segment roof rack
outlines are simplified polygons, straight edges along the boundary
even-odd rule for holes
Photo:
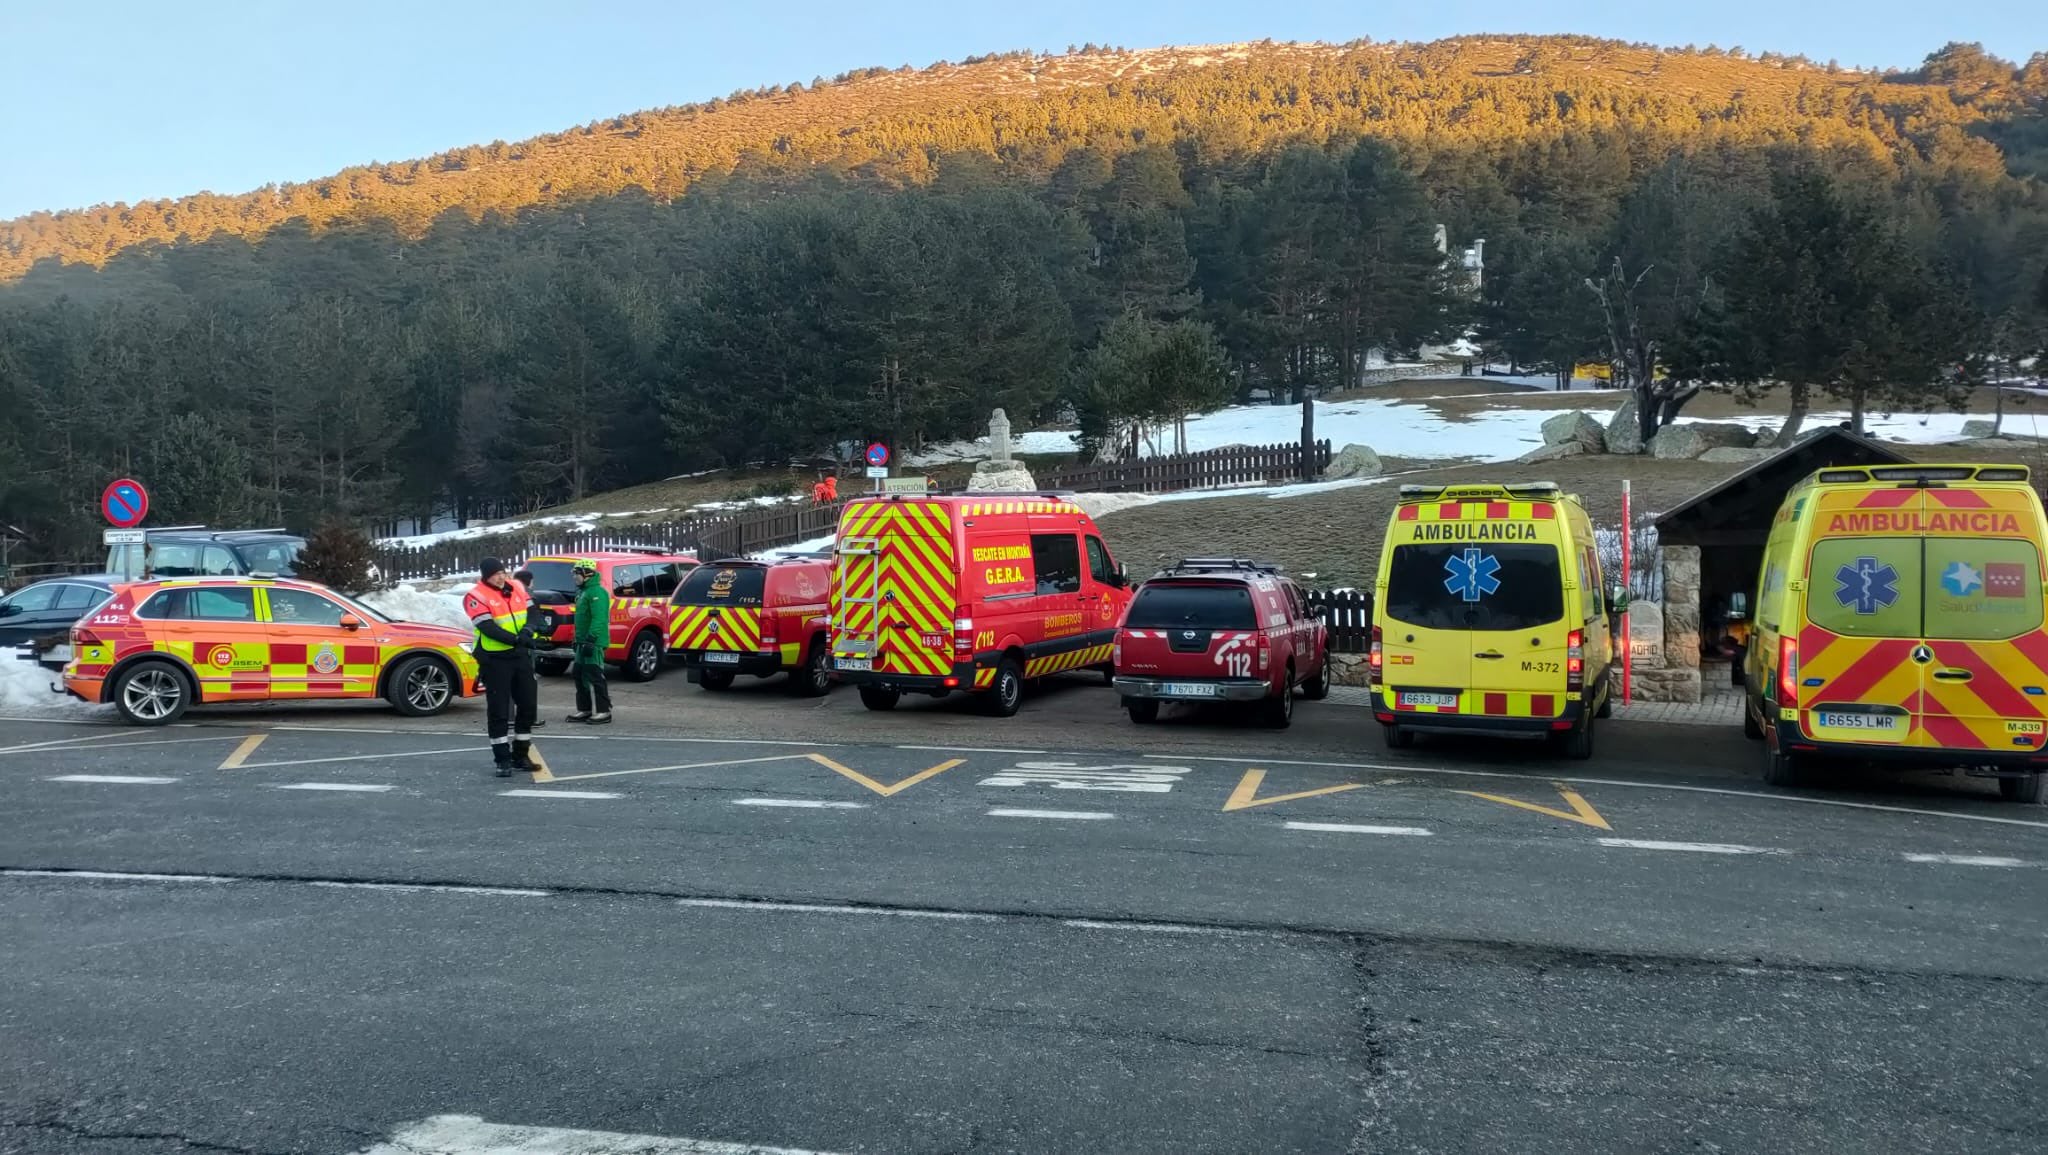
[[[1221,558],[1186,558],[1166,567],[1162,572],[1169,573],[1214,571],[1248,571],[1278,575],[1281,567],[1272,563],[1264,563],[1249,559]]]

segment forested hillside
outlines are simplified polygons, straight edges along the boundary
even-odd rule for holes
[[[1028,423],[1072,408],[1099,438],[1264,388],[1300,395],[1345,384],[1372,348],[1406,348],[1475,327],[1499,355],[1535,367],[1617,352],[1589,277],[1635,319],[1636,353],[1690,381],[1784,382],[1876,404],[1938,403],[1990,353],[2014,360],[2041,346],[2048,323],[2048,57],[2017,66],[1953,45],[1910,74],[1873,75],[1797,60],[1553,38],[1488,38],[1415,45],[1291,45],[998,57],[915,72],[882,70],[635,115],[516,145],[494,144],[252,193],[32,216],[1,225],[0,519],[31,529],[47,552],[90,538],[90,500],[117,471],[149,480],[167,518],[228,523],[521,509],[697,468],[818,455],[839,440],[883,436],[902,444],[971,432],[995,404]],[[1486,239],[1484,291],[1472,298],[1429,243],[1438,222],[1458,246]],[[1800,341],[1758,339],[1774,310],[1826,305]],[[1764,287],[1790,279],[1812,299],[1768,303]]]

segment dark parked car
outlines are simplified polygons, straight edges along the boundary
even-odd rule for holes
[[[306,544],[303,538],[280,529],[217,531],[202,527],[177,527],[147,530],[147,553],[142,545],[115,545],[108,547],[107,572],[113,575],[128,574],[139,580],[146,570],[154,578],[249,575],[256,574],[293,577],[296,557]]]
[[[68,632],[72,624],[98,607],[112,595],[112,579],[100,576],[53,578],[31,584],[0,600],[0,651],[28,645],[42,662],[60,664],[68,659]]]

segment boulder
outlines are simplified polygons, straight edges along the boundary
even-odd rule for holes
[[[1362,444],[1347,444],[1333,456],[1329,465],[1323,472],[1324,479],[1333,480],[1377,477],[1383,473],[1383,464],[1374,450]]]
[[[1639,669],[1632,670],[1631,689],[1633,701],[1642,702],[1698,703],[1701,699],[1702,681],[1699,668],[1669,669]]]
[[[1731,464],[1735,463],[1746,464],[1767,459],[1775,454],[1774,450],[1767,448],[1749,448],[1724,446],[1707,450],[1697,459],[1703,462]]]
[[[1998,435],[1998,431],[1994,422],[1990,420],[1972,419],[1964,422],[1961,428],[1961,439],[1966,440],[1978,440],[1991,438]]]
[[[1605,438],[1607,452],[1615,454],[1639,454],[1644,452],[1644,444],[1640,431],[1637,404],[1631,395],[1617,411],[1606,427]]]
[[[1671,425],[1661,429],[1648,441],[1647,450],[1652,457],[1661,460],[1683,460],[1696,458],[1711,447],[1695,425]]]
[[[1370,686],[1369,654],[1343,654],[1331,653],[1329,657],[1331,682],[1338,685],[1362,687]]]
[[[1039,488],[1029,471],[1022,463],[1013,460],[1009,462],[982,461],[975,466],[968,488],[972,490],[990,492],[1035,492]]]
[[[1540,463],[1593,453],[1581,442],[1568,442],[1561,444],[1549,444],[1532,451],[1516,459],[1521,463]]]
[[[1582,410],[1558,415],[1542,422],[1541,430],[1545,446],[1577,444],[1584,446],[1585,452],[1598,454],[1606,451],[1606,433],[1597,421]]]

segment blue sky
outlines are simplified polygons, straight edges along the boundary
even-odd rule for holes
[[[298,4],[219,0],[180,5],[134,0],[12,0],[0,21],[8,62],[0,71],[0,219],[32,211],[214,191],[235,194],[274,181],[313,179],[351,164],[408,159],[467,144],[523,138],[618,114],[874,65],[912,65],[1012,49],[1056,50],[1088,41],[1134,47],[1248,40],[1417,40],[1480,32],[1570,32],[1671,45],[1737,45],[1862,65],[1910,67],[1947,40],[1974,40],[2012,60],[2048,48],[2041,0],[1930,4],[1922,0],[1736,0],[1679,6],[1670,0],[1559,3],[1446,0],[1394,5],[1295,0],[1287,3],[1029,0],[996,6],[951,2],[715,3],[642,0],[343,0],[307,13]]]

